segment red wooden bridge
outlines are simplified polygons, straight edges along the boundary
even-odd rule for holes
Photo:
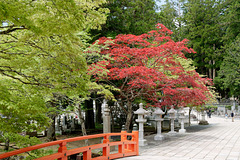
[[[67,157],[75,154],[82,153],[83,157],[83,160],[105,160],[118,158],[130,156],[134,156],[139,155],[138,135],[138,131],[132,131],[132,133],[128,133],[125,131],[121,131],[121,133],[113,133],[99,134],[86,136],[82,136],[78,137],[55,141],[28,147],[13,151],[2,154],[0,154],[0,159],[6,158],[12,156],[31,151],[55,145],[59,145],[58,152],[53,154],[38,158],[35,160],[52,160],[56,159],[61,160],[67,160]],[[66,145],[70,142],[96,138],[101,138],[102,136],[103,140],[102,143],[68,150]],[[102,147],[102,155],[98,157],[92,158],[92,150],[95,149],[101,149]],[[121,140],[119,141],[110,142],[109,138],[113,136],[121,136]],[[112,146],[118,146],[118,151],[114,153],[110,153],[110,147]],[[131,140],[127,140],[130,139],[126,137],[131,137]]]

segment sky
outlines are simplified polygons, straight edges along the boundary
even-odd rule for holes
[[[164,4],[165,4],[165,0],[160,0],[160,3],[159,0],[155,0],[157,5],[160,6]]]

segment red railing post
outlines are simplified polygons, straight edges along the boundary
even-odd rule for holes
[[[67,155],[66,154],[67,150],[66,143],[64,140],[63,142],[59,144],[60,146],[58,150],[58,153],[62,153],[63,154],[61,158],[58,158],[58,160],[67,160]]]
[[[104,136],[103,143],[106,143],[108,145],[105,147],[103,147],[103,156],[107,156],[105,157],[109,158],[110,152],[109,139],[109,135],[105,135],[107,136]]]
[[[127,133],[127,131],[121,131],[121,142],[123,142],[123,143],[121,150],[123,152],[120,152],[124,154],[125,153],[127,148],[127,144],[124,144],[124,141],[128,140],[127,139],[127,135],[122,135]],[[124,156],[124,155],[123,154],[123,156]]]
[[[84,152],[83,153],[83,160],[90,160],[91,158],[91,148],[89,146],[89,150],[88,150]]]
[[[135,144],[133,150],[134,148],[134,152],[136,152],[136,155],[139,155],[139,132],[137,131],[132,131],[132,132],[134,135],[132,140],[136,142],[136,146]]]

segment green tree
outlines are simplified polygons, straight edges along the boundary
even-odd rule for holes
[[[223,16],[222,21],[223,26],[226,33],[224,37],[224,41],[227,45],[228,44],[232,42],[236,39],[240,32],[239,30],[240,26],[239,19],[240,21],[240,3],[239,1],[231,0],[225,0],[223,4],[224,4]]]
[[[221,23],[222,29],[225,34],[223,36],[223,46],[224,58],[223,63],[220,68],[219,75],[214,81],[215,84],[222,97],[227,98],[230,96],[237,96],[238,94],[238,89],[239,89],[237,85],[236,76],[238,71],[237,70],[233,72],[233,68],[237,69],[236,68],[235,64],[227,64],[232,62],[237,63],[238,55],[236,52],[237,48],[238,47],[233,45],[239,45],[239,30],[240,10],[240,5],[239,1],[230,0],[226,0],[224,1],[223,2],[223,7],[221,19]],[[235,60],[231,58],[236,58]]]
[[[222,44],[221,40],[224,33],[222,28],[221,21],[221,14],[223,10],[222,1],[214,0],[188,0],[184,7],[184,22],[186,34],[186,38],[190,40],[188,45],[193,48],[198,54],[190,54],[186,56],[193,58],[198,72],[203,75],[206,75],[213,80],[216,76],[216,70],[219,70],[220,64],[222,60],[222,56],[220,51]]]
[[[175,7],[174,2],[167,0],[166,0],[164,5],[160,6],[160,13],[159,11],[160,18],[160,22],[164,25],[171,30],[176,30],[177,26],[176,25],[175,20],[177,17],[178,16],[177,11]]]
[[[0,141],[5,142],[5,150],[8,150],[10,145],[10,141],[13,140],[16,142],[18,142],[19,135],[17,133],[37,131],[40,130],[44,130],[50,119],[46,115],[46,111],[44,95],[35,87],[28,86],[21,83],[17,83],[9,79],[4,78],[0,75],[0,82],[1,80],[0,87]],[[21,137],[24,139],[29,139],[26,137]],[[20,143],[21,146],[25,144]]]
[[[1,93],[5,93],[7,96],[1,96],[0,103],[0,112],[2,119],[0,127],[0,131],[3,136],[12,134],[16,135],[22,131],[29,130],[40,130],[48,124],[49,120],[46,116],[47,109],[46,104],[52,97],[52,93],[59,93],[64,94],[70,97],[85,97],[88,93],[88,86],[90,81],[90,77],[87,73],[87,64],[82,52],[89,46],[86,42],[87,32],[90,29],[98,29],[105,21],[108,10],[101,7],[101,5],[104,1],[82,2],[77,0],[73,1],[56,0],[50,1],[38,1],[26,0],[20,1],[10,0],[6,0],[0,2],[0,61],[0,78],[1,82],[0,89]],[[35,128],[31,128],[31,125],[23,125],[30,121]],[[14,123],[11,121],[18,121]]]
[[[132,1],[124,0],[110,0],[103,6],[110,10],[110,14],[109,12],[106,23],[102,26],[102,30],[101,31],[93,30],[92,33],[93,35],[97,35],[96,39],[103,36],[108,37],[114,37],[119,34],[130,34],[139,35],[147,32],[155,28],[155,26],[157,23],[159,19],[159,17],[156,11],[157,11],[157,6],[155,1],[153,0],[136,0]]]
[[[240,41],[240,37],[238,36],[236,40],[232,43],[229,46],[226,51],[226,55],[225,56],[219,72],[219,76],[217,79],[218,82],[223,84],[222,87],[223,90],[229,89],[230,92],[228,94],[229,98],[231,96],[238,97],[240,94],[240,86],[239,88],[240,82]]]
[[[165,3],[161,6],[160,7],[159,18],[159,22],[163,24],[173,32],[172,38],[176,41],[180,41],[184,39],[185,38],[183,34],[184,25],[183,18],[183,10],[182,10],[185,3],[185,0],[177,0],[179,1],[173,0],[165,0]]]

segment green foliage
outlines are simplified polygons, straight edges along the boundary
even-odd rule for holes
[[[71,35],[77,31],[82,31],[86,29],[99,28],[101,24],[105,23],[106,17],[104,16],[109,10],[100,7],[105,0],[96,1],[92,2],[86,1],[77,1],[79,0],[71,1],[60,0],[46,1],[36,1],[26,0],[20,1],[10,0],[0,1],[0,10],[1,20],[6,21],[11,24],[15,26],[20,26],[24,29],[30,30],[40,36],[56,35],[64,35],[66,34]]]
[[[7,139],[11,142],[16,142],[15,145],[16,146],[20,148],[26,147],[34,145],[41,143],[41,142],[38,138],[34,137],[29,137],[28,135],[22,136],[19,134],[5,133],[7,134],[5,134],[1,136],[1,140],[5,141]]]
[[[177,0],[179,1],[171,0],[165,0],[165,4],[164,4],[161,6],[160,7],[159,18],[159,22],[166,26],[168,28],[173,32],[172,36],[173,40],[178,41],[180,41],[186,38],[183,34],[184,29],[183,25],[184,23],[182,13],[182,9],[185,2],[185,0]]]
[[[0,92],[0,112],[2,116],[0,118],[1,123],[0,124],[0,131],[5,133],[20,133],[24,131],[43,130],[45,125],[48,124],[49,119],[46,116],[46,108],[43,94],[39,93],[37,89],[33,87],[24,85],[20,83],[13,82],[9,79],[4,79],[1,77]]]
[[[226,109],[231,110],[232,106],[225,106]]]
[[[95,123],[96,130],[97,129],[103,129],[103,124]]]
[[[240,33],[239,29],[240,25],[239,23],[240,17],[240,2],[235,0],[225,0],[224,3],[224,8],[225,8],[223,12],[224,16],[223,15],[222,21],[224,25],[225,26],[223,26],[226,33],[223,38],[224,42],[227,44],[229,44],[234,41],[239,34]]]
[[[96,36],[95,40],[102,36],[109,37],[114,37],[118,35],[119,34],[130,34],[139,35],[151,30],[154,29],[156,24],[158,23],[159,17],[156,11],[157,9],[156,2],[153,0],[137,0],[133,1],[121,0],[110,0],[103,6],[110,10],[110,14],[109,12],[107,19],[106,24],[102,26],[102,30],[101,31],[93,30],[92,33],[93,36]]]
[[[184,18],[185,26],[186,38],[190,40],[188,45],[193,48],[198,54],[190,54],[187,56],[193,58],[194,62],[197,67],[197,70],[200,74],[207,75],[211,78],[215,78],[213,69],[219,68],[218,62],[221,62],[222,57],[218,50],[221,49],[222,44],[221,39],[223,34],[222,30],[222,26],[220,24],[220,18],[222,10],[222,6],[221,1],[213,0],[199,1],[197,2],[193,0],[189,0],[184,6]]]
[[[0,131],[2,136],[11,135],[6,138],[11,141],[17,141],[21,137],[13,138],[15,135],[24,131],[40,131],[46,128],[50,121],[47,115],[59,112],[54,107],[47,108],[46,102],[50,102],[53,98],[53,93],[58,93],[73,98],[84,97],[89,94],[89,86],[87,85],[90,81],[90,77],[87,73],[87,63],[83,52],[88,46],[87,30],[101,28],[101,24],[105,23],[108,9],[100,7],[106,0],[92,1],[80,1],[76,0],[70,1],[59,0],[47,1],[38,1],[26,0],[20,1],[10,0],[0,1],[0,82]],[[25,139],[24,141],[29,144]]]
[[[239,88],[240,82],[240,37],[237,37],[237,38],[234,42],[230,44],[226,51],[226,56],[225,56],[219,72],[219,78],[216,80],[222,83],[223,85],[222,84],[223,89],[225,89],[229,88],[230,90],[229,96],[238,96],[240,93],[240,86]]]
[[[101,51],[105,49],[109,49],[109,45],[113,43],[112,41],[107,41],[103,43],[106,45],[99,45],[98,43],[99,41],[97,40],[96,42],[91,45],[84,51],[83,55],[85,58],[87,62],[88,66],[88,74],[92,76],[91,77],[90,82],[89,82],[86,84],[89,89],[89,92],[92,93],[96,93],[98,97],[98,98],[102,96],[106,99],[115,101],[115,98],[112,92],[115,91],[120,91],[112,85],[108,85],[105,81],[103,77],[106,77],[109,72],[109,71],[106,66],[109,64],[105,62],[113,59],[111,58],[110,58],[109,54],[103,54],[105,55],[100,54]],[[86,98],[89,99],[90,97]],[[86,99],[85,97],[84,100]]]
[[[218,108],[217,106],[205,106],[205,110],[207,110],[211,109],[212,112]]]

